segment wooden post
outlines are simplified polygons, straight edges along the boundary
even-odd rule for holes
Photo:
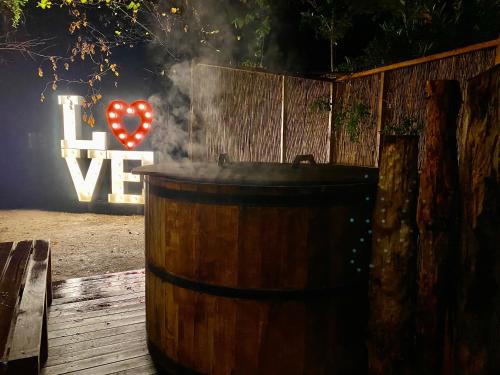
[[[194,161],[193,146],[195,142],[194,137],[194,132],[193,128],[194,124],[194,105],[193,101],[194,97],[194,77],[195,61],[193,60],[190,65],[190,112],[188,124],[189,141],[188,146],[188,158],[192,161]]]
[[[330,82],[329,85],[329,104],[330,102],[329,123],[329,163],[333,163],[335,159],[334,150],[335,141],[334,138],[333,118],[333,114],[334,102],[333,104],[334,96],[334,82]]]
[[[491,374],[498,373],[500,366],[500,66],[498,65],[468,82],[462,120],[467,132],[459,164],[461,215],[462,219],[461,232],[458,305],[456,329],[457,335],[457,374]]]
[[[450,331],[446,323],[449,319],[449,310],[453,294],[451,277],[455,262],[458,244],[458,165],[456,140],[457,120],[461,102],[460,87],[458,81],[440,81],[427,81],[426,88],[427,102],[426,107],[425,142],[421,167],[417,213],[417,223],[419,231],[417,312],[416,321],[416,351],[418,374],[438,374],[445,367],[445,374],[451,370],[449,351],[446,359],[443,358],[444,348],[450,348],[450,340],[445,340],[445,333]]]
[[[416,279],[416,230],[415,217],[418,186],[417,176],[418,152],[418,138],[409,136],[384,137],[379,170],[379,179],[377,197],[373,219],[373,235],[372,258],[369,286],[369,336],[368,340],[369,374],[402,375],[411,373],[413,364],[411,358],[413,349]]]
[[[381,144],[380,146],[381,135],[383,124],[384,93],[385,79],[385,72],[381,72],[380,77],[378,97],[377,110],[377,130],[376,153],[376,157],[375,166],[379,165],[380,158]]]
[[[282,83],[281,88],[282,89],[281,94],[282,94],[281,101],[282,99],[281,108],[281,120],[280,143],[280,162],[285,164],[286,160],[286,125],[287,121],[286,104],[286,76],[282,75],[281,79]]]

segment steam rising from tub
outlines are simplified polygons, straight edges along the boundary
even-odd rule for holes
[[[198,62],[206,62],[218,65],[232,65],[239,47],[234,27],[228,20],[224,10],[235,5],[223,4],[218,1],[205,1],[197,0],[186,6],[181,12],[182,16],[172,15],[167,11],[167,16],[162,18],[161,22],[152,22],[155,28],[154,33],[157,37],[152,46],[152,57],[156,64],[163,70],[164,74],[157,78],[163,82],[163,90],[147,99],[153,105],[155,121],[150,137],[150,142],[157,155],[155,159],[158,163],[172,162],[179,163],[189,163],[188,153],[194,160],[207,160],[208,153],[203,138],[202,129],[216,124],[206,123],[191,112],[191,103],[201,97],[205,103],[212,103],[214,98],[222,92],[213,78],[196,76],[196,86],[202,86],[201,92],[192,93],[192,72]],[[195,125],[195,132],[190,134],[189,125],[192,120]],[[217,109],[213,105],[210,109],[213,114]],[[215,31],[216,38],[212,38],[210,32]],[[194,26],[186,29],[185,24]]]
[[[213,99],[221,94],[222,88],[217,84],[217,80],[209,79],[196,83],[200,90],[193,94],[192,72],[193,62],[186,61],[171,66],[166,72],[165,87],[163,91],[150,97],[148,101],[153,106],[155,121],[153,130],[150,138],[153,149],[157,154],[156,159],[157,163],[175,163],[185,165],[190,164],[191,160],[206,161],[209,153],[204,138],[204,129],[215,124],[207,123],[191,110],[192,100],[200,100],[210,106],[211,118],[220,118],[217,114],[218,109]],[[224,129],[226,140],[231,138],[230,129]],[[190,131],[190,123],[194,124]],[[199,77],[196,79],[204,79]]]
[[[174,162],[188,162],[188,156],[189,138],[190,104],[191,66],[190,62],[186,61],[172,66],[167,72],[165,87],[163,92],[151,96],[148,101],[153,107],[155,119],[154,130],[151,135],[151,143],[154,149],[157,153],[157,160],[159,163]]]

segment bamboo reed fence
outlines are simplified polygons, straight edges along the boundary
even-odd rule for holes
[[[220,153],[227,153],[232,160],[242,161],[289,162],[298,154],[313,154],[317,161],[356,165],[378,166],[381,133],[390,126],[396,127],[409,120],[423,125],[425,114],[425,84],[426,80],[447,79],[459,80],[463,94],[468,80],[500,62],[500,39],[459,49],[353,74],[333,80],[320,80],[201,64],[192,66],[192,118],[190,128],[191,145],[191,158],[214,161]],[[338,119],[351,108],[361,103],[368,113],[360,119],[357,129],[359,134],[355,138],[346,124]],[[332,110],[322,108],[317,104],[332,102]]]

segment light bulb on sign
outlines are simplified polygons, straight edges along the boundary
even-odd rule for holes
[[[118,140],[123,145],[129,150],[136,147],[145,137],[151,128],[153,117],[152,107],[146,100],[137,100],[130,104],[127,103],[121,100],[114,100],[109,103],[106,113],[107,113],[106,119],[112,132]],[[133,116],[139,118],[138,128],[130,133],[126,130],[123,120],[124,116]],[[131,140],[132,137],[134,141]]]

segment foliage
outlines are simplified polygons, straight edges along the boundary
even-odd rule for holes
[[[239,0],[244,5],[243,10],[234,15],[232,21],[237,35],[236,37],[238,41],[242,40],[242,33],[251,29],[251,34],[249,35],[247,45],[248,50],[247,57],[243,61],[244,66],[263,68],[263,62],[266,39],[271,31],[271,16],[272,10],[270,0]]]
[[[10,15],[11,23],[14,28],[17,27],[21,19],[22,13],[23,8],[24,8],[28,1],[29,0],[0,0],[0,8],[6,8],[10,13]]]
[[[369,111],[369,107],[365,104],[361,102],[356,102],[349,108],[347,110],[340,107],[335,111],[335,115],[334,124],[335,129],[339,129],[343,127],[347,133],[351,142],[357,143],[359,140],[360,128],[360,124],[362,123],[371,116],[371,112]]]
[[[318,36],[327,40],[339,41],[345,34],[348,29],[352,26],[351,17],[349,16],[350,12],[347,8],[344,12],[340,11],[339,6],[342,2],[331,0],[321,1],[319,2],[315,0],[306,0],[310,6],[310,8],[302,13],[303,21],[314,26],[317,36]]]
[[[391,11],[386,14],[378,15],[380,29],[377,35],[372,38],[361,55],[355,58],[346,58],[340,69],[344,71],[353,71],[371,68],[375,66],[388,64],[407,59],[419,57],[498,37],[500,30],[500,24],[498,20],[500,16],[500,0],[421,0],[409,1],[401,0],[391,6]]]
[[[330,99],[326,97],[315,99],[311,104],[309,109],[313,112],[328,112],[333,111],[333,128],[339,130],[343,128],[347,133],[351,142],[355,143],[359,141],[360,125],[372,116],[369,108],[365,103],[357,101],[351,106],[345,109],[342,102],[331,103]]]
[[[321,98],[317,98],[313,100],[310,106],[310,111],[314,113],[323,112],[327,112],[331,111],[332,107],[332,103],[331,103],[329,98],[327,97],[323,97]]]
[[[87,124],[92,127],[95,121],[92,112],[93,107],[103,98],[99,87],[105,78],[112,78],[116,87],[120,74],[118,64],[113,61],[113,50],[125,46],[132,48],[145,41],[151,41],[150,37],[141,25],[141,21],[138,14],[142,2],[114,0],[63,0],[59,1],[43,0],[37,0],[37,7],[49,20],[51,15],[57,9],[66,10],[68,15],[67,32],[70,44],[65,54],[60,54],[55,51],[34,52],[30,51],[31,55],[37,58],[40,62],[37,72],[38,76],[46,80],[46,84],[40,95],[40,100],[44,102],[47,89],[51,89],[55,91],[61,83],[70,84],[78,84],[87,88],[82,117]],[[82,68],[78,61],[84,63],[88,73],[82,75]],[[78,78],[72,70],[73,64],[78,64]]]
[[[330,70],[333,71],[337,68],[337,49],[347,35],[355,25],[356,18],[362,15],[368,15],[373,17],[394,7],[394,2],[399,0],[302,0],[309,8],[301,13],[303,22],[314,30],[318,38],[323,39],[329,42],[330,54]]]
[[[334,50],[339,41],[343,38],[352,25],[352,9],[343,2],[334,0],[317,1],[315,0],[306,0],[310,8],[302,13],[303,21],[315,29],[317,36],[328,41],[330,45],[330,67],[333,72],[335,65],[335,54]]]

